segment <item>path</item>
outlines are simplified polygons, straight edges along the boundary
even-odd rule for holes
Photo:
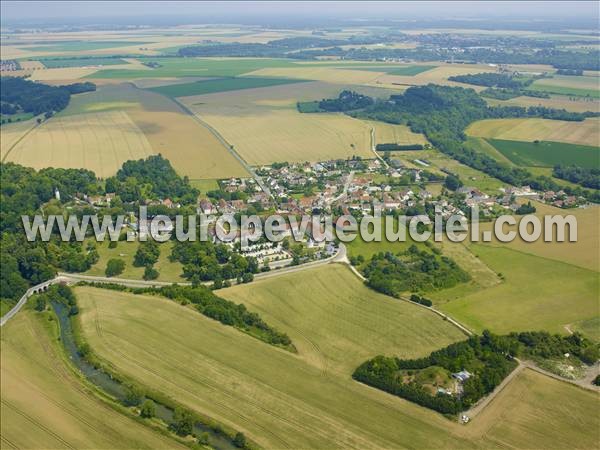
[[[371,148],[372,152],[376,155],[374,156],[381,161],[385,167],[389,169],[389,165],[388,164],[379,154],[376,149],[375,136],[375,127],[371,128]]]

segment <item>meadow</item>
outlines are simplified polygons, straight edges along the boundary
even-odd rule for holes
[[[470,328],[479,332],[485,329],[501,334],[513,331],[542,330],[558,333],[566,334],[565,325],[598,316],[597,292],[600,288],[600,282],[597,271],[582,268],[562,262],[528,254],[505,246],[501,247],[481,244],[472,244],[469,248],[480,259],[503,278],[503,282],[485,289],[479,289],[472,292],[461,292],[451,300],[451,292],[442,292],[432,295],[439,308]]]
[[[493,99],[485,98],[486,102],[491,105],[520,106],[526,107],[537,106],[541,106],[558,109],[564,109],[575,112],[600,111],[600,106],[599,102],[592,98],[578,97],[559,95],[551,95],[550,98],[537,98],[526,96],[522,96],[503,101]]]
[[[198,95],[228,91],[240,90],[290,84],[301,82],[301,80],[297,80],[272,78],[238,77],[239,78],[228,78],[198,81],[190,83],[184,83],[151,88],[150,90],[169,97],[177,97]]]
[[[25,46],[21,48],[30,52],[81,52],[104,49],[108,49],[131,46],[148,44],[150,42],[136,41],[108,41],[104,40],[100,41],[66,41],[59,43],[48,42],[47,44],[35,46]]]
[[[368,121],[364,121],[372,128],[374,128],[375,138],[375,144],[391,143],[395,143],[403,145],[416,144],[424,145],[429,143],[423,134],[412,132],[408,126],[404,125],[389,124],[384,122]]]
[[[530,90],[547,92],[564,95],[589,97],[596,98],[600,98],[600,85],[596,76],[567,76],[555,75],[551,78],[547,79],[541,79],[536,81],[526,89]]]
[[[529,142],[494,139],[489,139],[489,143],[503,155],[510,160],[516,165],[522,167],[532,166],[545,167],[551,167],[558,164],[567,165],[575,165],[588,168],[596,168],[600,167],[600,152],[598,147],[588,146],[558,142],[541,141],[537,142]]]
[[[518,119],[490,119],[475,122],[468,127],[466,132],[469,136],[518,141],[527,141],[531,142],[535,140],[570,143],[575,144],[593,146],[599,146],[599,139],[598,128],[600,123],[598,118],[591,118],[580,122],[576,122],[542,119]]]
[[[86,287],[75,288],[81,309],[80,318],[84,335],[96,353],[116,370],[168,395],[192,409],[206,414],[242,430],[262,446],[283,448],[312,447],[379,448],[384,447],[489,448],[504,440],[519,448],[529,442],[525,431],[539,435],[537,443],[545,448],[562,448],[564,444],[562,426],[557,428],[555,402],[574,388],[559,382],[545,380],[532,386],[530,407],[539,414],[530,414],[528,409],[513,409],[514,394],[508,387],[493,403],[508,401],[507,407],[486,409],[481,415],[481,426],[462,426],[435,413],[398,398],[350,380],[350,370],[367,355],[385,353],[406,356],[422,355],[464,336],[449,324],[427,311],[368,290],[344,266],[333,266],[264,280],[220,291],[220,295],[246,304],[291,336],[299,352],[295,355],[267,345],[170,301],[153,296],[141,296]],[[570,412],[568,437],[571,448],[585,448],[591,441],[589,430],[596,426],[598,417],[590,412],[598,405],[594,394],[578,390],[577,402],[581,404]],[[514,383],[528,382],[527,375],[519,375]],[[512,418],[503,420],[509,409]],[[331,277],[341,281],[332,286]]]
[[[126,448],[187,448],[126,416],[97,397],[68,364],[60,346],[56,321],[49,321],[49,313],[39,314],[29,308],[19,312],[2,330],[1,340],[2,346],[0,371],[2,406],[0,410],[0,438],[2,448],[92,448],[103,449]]]

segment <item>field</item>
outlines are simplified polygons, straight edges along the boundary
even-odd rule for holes
[[[240,77],[238,78],[229,78],[199,81],[190,83],[178,84],[156,87],[150,89],[153,91],[171,97],[177,97],[199,95],[220,92],[249,89],[296,83],[302,81],[298,80],[271,78]]]
[[[108,65],[115,65],[126,64],[126,61],[118,58],[103,58],[100,57],[96,58],[67,58],[45,59],[38,60],[47,68],[74,67],[105,66]]]
[[[68,366],[57,342],[56,321],[49,322],[46,315],[41,315],[30,310],[23,310],[2,328],[1,379],[2,401],[0,435],[2,448],[92,448],[103,449],[126,448],[186,448],[138,423],[97,399]]]
[[[526,89],[536,91],[543,91],[556,94],[589,97],[596,98],[600,97],[600,84],[598,78],[593,76],[567,76],[555,75],[551,79],[541,79],[536,81]]]
[[[246,300],[267,312],[265,319],[289,333],[299,350],[297,356],[262,343],[166,300],[87,288],[77,288],[84,334],[97,353],[111,362],[119,370],[161,390],[189,406],[237,427],[266,447],[389,447],[431,442],[438,446],[456,442],[454,437],[439,432],[439,427],[459,428],[436,414],[351,381],[350,370],[367,356],[386,351],[406,355],[424,354],[439,345],[461,338],[461,334],[440,319],[418,308],[369,291],[345,267],[330,267],[254,283],[249,290],[235,288],[219,293],[231,299]],[[341,281],[334,290],[329,281],[334,275]],[[292,288],[289,295],[281,296],[282,285]],[[100,325],[101,334],[97,334],[95,322]],[[158,315],[162,318],[159,322],[150,319]]]
[[[153,58],[148,62],[155,62],[161,65],[157,68],[137,70],[117,69],[105,69],[92,74],[90,78],[100,79],[104,78],[125,79],[175,77],[191,77],[195,76],[206,77],[232,77],[257,70],[266,67],[287,67],[294,64],[286,60],[274,59],[239,58]]]
[[[30,52],[82,52],[94,50],[107,49],[147,44],[149,42],[133,41],[67,41],[60,43],[48,43],[47,45],[33,46],[25,46],[21,48]]]
[[[135,253],[139,244],[138,242],[129,242],[121,241],[117,243],[117,247],[112,249],[108,248],[108,241],[96,243],[100,257],[99,261],[86,272],[85,275],[100,276],[104,278],[107,261],[112,258],[125,260],[125,269],[122,274],[117,276],[121,278],[142,280],[144,272],[144,267],[134,267],[133,262]],[[176,262],[171,262],[168,258],[171,253],[172,243],[168,242],[159,245],[160,251],[160,255],[159,260],[155,263],[154,268],[159,271],[158,281],[166,281],[175,282],[186,281],[181,277],[182,271],[182,267],[180,263]]]
[[[9,161],[37,169],[48,167],[85,168],[93,170],[97,176],[104,178],[113,175],[126,160],[145,158],[153,153],[151,146],[142,132],[125,111],[108,111],[103,112],[54,117],[37,127],[23,139],[2,155],[3,160]]]
[[[568,165],[576,165],[588,168],[596,168],[600,167],[600,149],[596,147],[556,142],[541,141],[537,143],[529,142],[494,139],[490,139],[488,142],[507,158],[511,160],[515,165],[523,167],[531,166],[544,167],[552,167],[559,164]]]
[[[467,434],[474,436],[485,434],[489,441],[489,448],[555,448],[559,449],[574,448],[585,449],[594,447],[600,438],[600,417],[598,413],[598,395],[550,378],[527,369],[516,376],[465,430]]]
[[[559,382],[544,379],[531,385],[528,374],[517,377],[515,386],[526,383],[531,401],[516,408],[490,408],[483,412],[477,422],[465,427],[421,407],[352,381],[348,371],[367,356],[384,353],[406,356],[424,354],[448,341],[462,338],[458,332],[432,314],[411,305],[369,291],[345,268],[337,265],[257,282],[220,291],[225,297],[247,303],[252,310],[260,311],[267,321],[289,333],[299,350],[296,356],[264,344],[169,301],[152,296],[141,296],[83,287],[77,288],[84,334],[94,350],[118,370],[150,386],[156,387],[191,408],[208,414],[243,431],[265,447],[320,447],[371,448],[380,447],[491,448],[505,441],[516,447],[526,447],[529,432],[537,436],[536,444],[548,448],[563,448],[567,437],[571,448],[586,448],[591,442],[589,430],[596,427],[597,415],[591,413],[598,404],[593,394],[577,390],[575,401],[581,404],[570,412],[568,434],[563,434],[562,427],[549,426],[558,418],[554,404],[575,389]],[[492,404],[508,401],[512,407],[514,392],[508,387]],[[330,281],[333,277],[341,281],[333,287]],[[512,417],[504,420],[508,410]]]
[[[11,148],[17,144],[21,139],[35,127],[36,123],[34,120],[28,120],[9,124],[5,124],[0,127],[0,153],[2,162],[4,162],[6,156]]]
[[[249,164],[258,165],[284,161],[293,162],[324,160],[338,158],[346,158],[357,155],[367,158],[372,158],[370,128],[365,122],[342,114],[330,113],[304,114],[297,111],[295,102],[333,95],[337,95],[343,86],[320,83],[303,83],[294,86],[293,91],[287,86],[275,86],[267,88],[247,89],[242,96],[235,92],[231,92],[185,97],[179,99],[200,118],[219,132]]]
[[[532,255],[508,248],[479,244],[472,244],[469,249],[495,272],[501,273],[504,278],[502,283],[486,289],[482,289],[443,303],[443,299],[448,300],[449,293],[441,292],[433,296],[438,302],[441,309],[472,329],[481,332],[484,328],[499,333],[540,329],[558,333],[566,333],[564,326],[578,321],[592,318],[598,315],[597,293],[600,288],[600,282],[597,272],[561,262]]]
[[[365,121],[370,127],[375,129],[375,138],[376,144],[389,143],[396,143],[405,145],[410,144],[419,144],[426,145],[428,142],[424,135],[417,133],[413,133],[407,125],[397,125],[373,121]]]
[[[168,98],[146,90],[138,89],[129,84],[117,84],[100,87],[96,92],[75,96],[68,107],[60,116],[77,116],[91,112],[108,111],[124,111],[143,134],[149,143],[152,154],[160,153],[169,160],[180,175],[186,175],[191,179],[214,179],[246,175],[245,170],[220,142],[215,138],[211,132],[195,120],[178,105]]]
[[[552,95],[551,98],[535,98],[526,96],[522,96],[503,101],[493,99],[485,98],[486,102],[491,105],[501,105],[510,106],[514,105],[526,107],[535,106],[541,106],[558,109],[564,109],[575,112],[598,111],[600,110],[600,105],[598,101],[592,98],[566,96],[560,95]]]
[[[579,122],[575,122],[541,119],[492,119],[479,121],[472,124],[465,130],[469,136],[519,141],[529,141],[540,140],[556,142],[561,142],[592,146],[598,146],[600,137],[599,131],[600,123],[598,119],[593,118]]]

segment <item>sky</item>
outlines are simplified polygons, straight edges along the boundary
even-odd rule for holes
[[[256,2],[252,1],[236,2],[187,2],[111,1],[107,2],[85,1],[18,1],[2,0],[1,5],[2,21],[6,23],[13,21],[49,19],[63,19],[68,23],[78,18],[95,19],[111,17],[130,18],[134,23],[145,17],[177,17],[223,19],[241,17],[248,19],[267,20],[278,17],[288,18],[293,17],[324,19],[328,17],[342,19],[388,19],[397,18],[401,19],[420,18],[424,19],[488,18],[499,17],[528,19],[599,18],[599,5],[597,1],[579,2],[510,1],[506,2],[487,1],[459,2],[438,1],[426,2],[379,2],[361,1],[339,2],[282,2],[276,1]]]

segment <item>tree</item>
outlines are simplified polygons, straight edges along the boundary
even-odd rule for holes
[[[144,271],[143,278],[145,280],[154,280],[158,278],[159,274],[159,273],[154,267],[149,265],[150,266],[146,266]]]
[[[235,436],[233,442],[234,445],[239,448],[244,448],[246,445],[246,440],[245,436],[242,432],[238,432]]]
[[[198,439],[198,442],[202,445],[210,445],[210,436],[208,432],[205,432],[201,433]]]
[[[152,265],[157,262],[160,255],[160,250],[158,245],[154,240],[150,240],[145,242],[141,242],[138,248],[134,257],[134,266],[139,267],[147,266]]]
[[[120,274],[124,271],[125,263],[122,259],[112,258],[107,263],[105,271],[105,275],[108,277],[112,277]]]
[[[192,434],[195,421],[191,412],[187,410],[177,407],[174,412],[173,420],[175,421],[170,425],[176,433],[181,436],[186,436]]]
[[[242,275],[242,282],[244,283],[248,283],[252,281],[253,281],[254,277],[252,273],[247,272]]]
[[[125,396],[123,402],[127,406],[135,406],[139,405],[142,401],[144,394],[143,390],[137,386],[126,386]]]
[[[35,306],[35,310],[39,312],[41,312],[45,310],[46,308],[46,296],[44,295],[39,295],[36,299]]]
[[[452,175],[448,175],[445,180],[444,182],[444,186],[448,189],[454,191],[456,191],[460,186],[461,188],[462,184],[460,180],[457,176]]]
[[[141,417],[146,418],[150,418],[154,417],[156,413],[156,409],[155,404],[152,400],[148,399],[146,399],[142,405],[141,408],[140,413]]]

